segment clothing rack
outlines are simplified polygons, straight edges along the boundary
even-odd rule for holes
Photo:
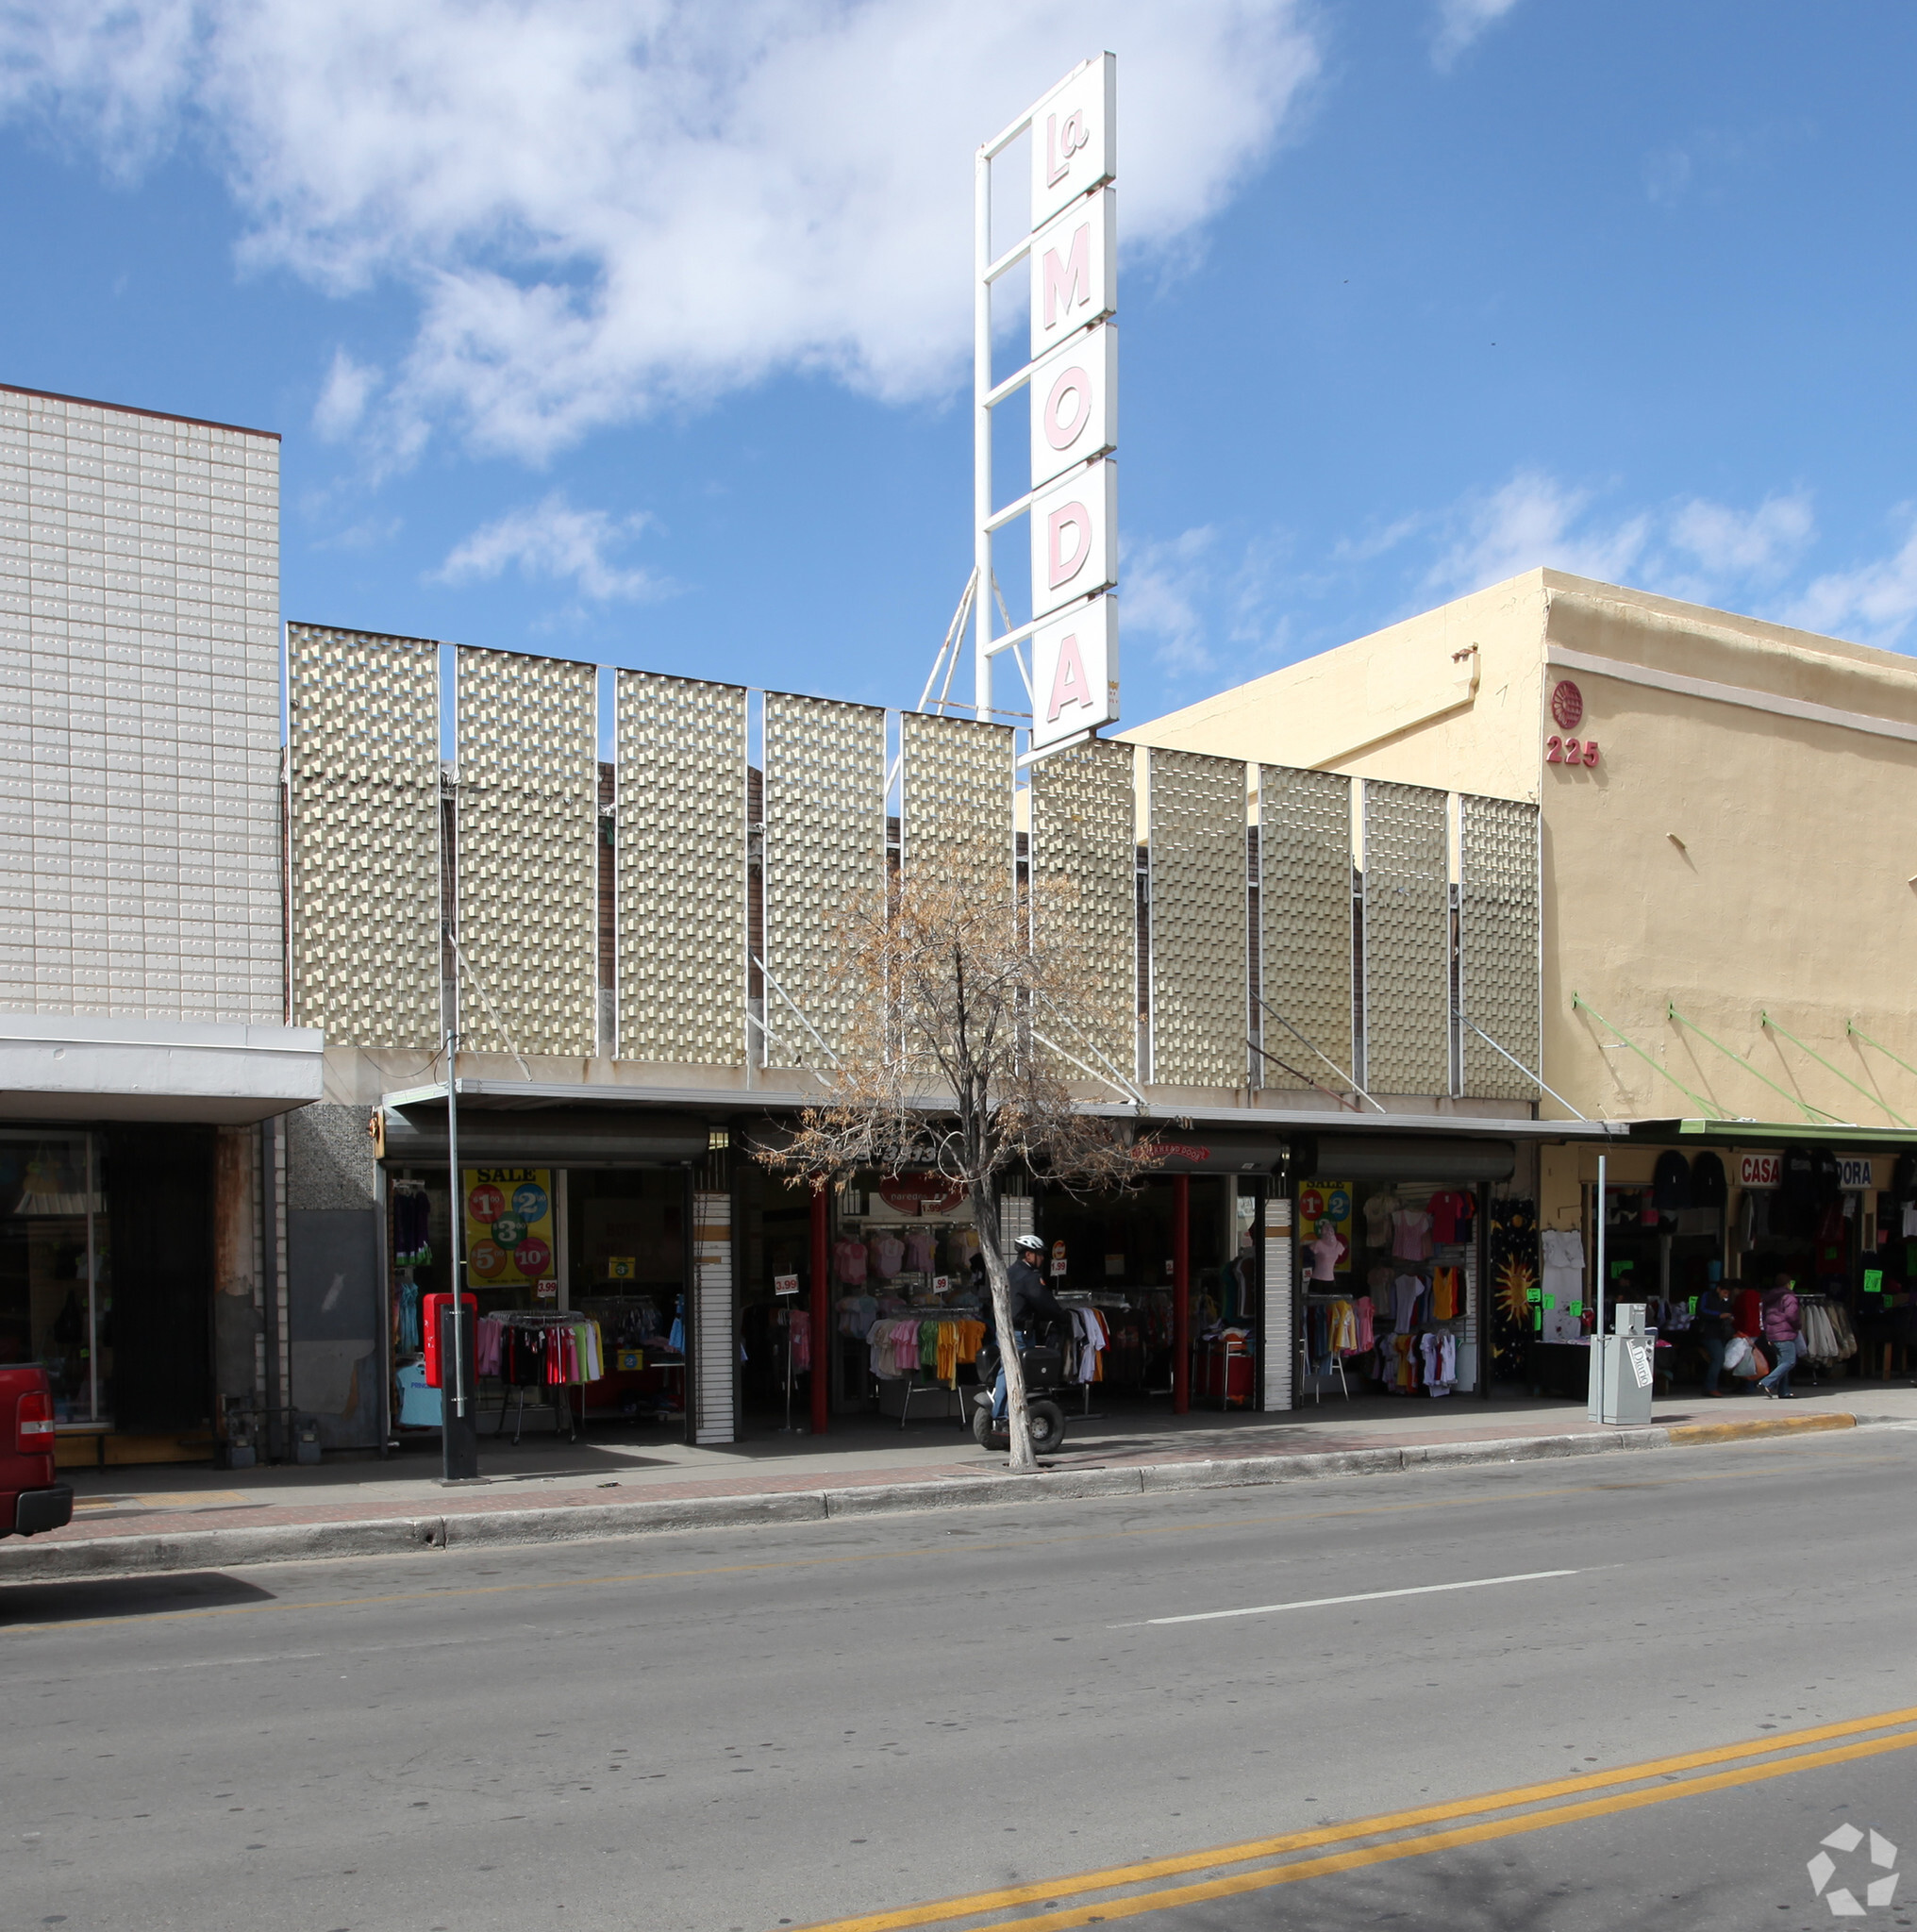
[[[552,1391],[544,1403],[535,1402],[534,1407],[549,1407],[554,1414],[554,1434],[558,1433],[561,1415],[564,1419],[568,1441],[575,1441],[583,1425],[583,1415],[576,1416],[567,1391],[574,1387],[584,1387],[585,1364],[580,1364],[581,1382],[542,1380],[537,1383],[506,1383],[501,1375],[492,1377],[502,1382],[500,1419],[494,1434],[503,1436],[507,1408],[514,1406],[514,1445],[520,1441],[528,1389],[537,1389]],[[550,1332],[585,1325],[598,1325],[594,1319],[574,1311],[507,1309],[480,1317],[504,1328],[536,1332]],[[516,1396],[516,1406],[507,1404],[504,1390],[510,1389]]]

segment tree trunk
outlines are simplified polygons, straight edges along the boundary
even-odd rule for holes
[[[1023,1366],[1019,1357],[1011,1315],[1008,1272],[1000,1246],[995,1200],[990,1188],[975,1185],[971,1191],[980,1245],[992,1294],[996,1334],[1007,1381],[1010,1472],[1032,1473],[1036,1468],[1031,1441]]]

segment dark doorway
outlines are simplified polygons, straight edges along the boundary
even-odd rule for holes
[[[112,1410],[116,1427],[123,1432],[156,1433],[201,1427],[211,1422],[210,1319],[212,1278],[212,1165],[214,1132],[210,1127],[167,1124],[113,1127],[105,1132],[105,1174],[113,1258],[111,1328],[113,1357]]]

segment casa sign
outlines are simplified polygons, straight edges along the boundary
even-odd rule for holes
[[[975,608],[978,716],[992,709],[991,659],[1007,649],[1028,648],[1032,701],[1031,751],[1036,755],[1086,738],[1119,716],[1117,464],[1117,262],[1115,58],[1108,53],[1080,64],[980,153],[978,234],[991,235],[991,159],[1025,133],[1030,138],[1028,226],[1025,242],[992,262],[980,243],[975,450],[975,586],[992,581],[992,537],[1012,513],[993,508],[992,409],[1024,390],[1029,409],[1028,487],[1018,507],[1028,522],[1032,622],[997,638],[991,636],[992,599],[977,589]],[[991,286],[1023,254],[1029,279],[1028,360],[1023,370],[994,383],[992,368]]]

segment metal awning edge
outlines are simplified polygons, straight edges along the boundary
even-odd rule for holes
[[[1143,1113],[1125,1103],[1087,1103],[1080,1111],[1092,1117],[1147,1120],[1159,1126],[1181,1123],[1270,1133],[1338,1131],[1533,1141],[1613,1141],[1630,1137],[1632,1124],[1495,1117],[1238,1108],[1172,1107]],[[781,1090],[625,1087],[589,1083],[547,1083],[460,1078],[457,1090],[461,1100],[611,1107],[696,1108],[730,1112],[794,1110],[826,1101],[825,1093]],[[379,1106],[392,1111],[445,1102],[447,1087],[442,1082],[383,1094]]]

